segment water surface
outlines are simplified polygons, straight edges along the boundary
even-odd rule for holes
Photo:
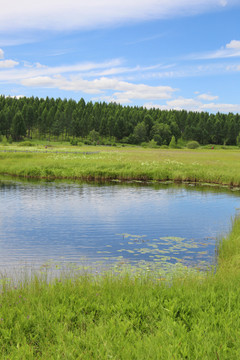
[[[74,263],[81,264],[84,260],[91,264],[101,261],[105,263],[111,263],[117,261],[139,264],[143,262],[172,264],[181,263],[187,266],[204,266],[214,264],[217,239],[231,230],[231,221],[238,211],[239,203],[239,193],[235,192],[194,187],[190,186],[156,185],[157,186],[107,184],[103,185],[80,183],[36,182],[32,183],[6,179],[1,179],[0,184],[0,272],[10,268],[17,268],[23,266],[39,266],[51,261],[62,263]]]

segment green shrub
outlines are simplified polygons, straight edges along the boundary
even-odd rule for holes
[[[92,132],[91,130],[88,136],[92,143],[93,142],[97,142],[99,140],[100,136],[99,132],[98,132],[93,129]]]
[[[187,148],[190,149],[196,149],[200,146],[198,142],[196,141],[191,141],[187,143]]]
[[[7,146],[8,142],[6,136],[3,136],[1,140],[2,144],[5,146]]]
[[[176,142],[175,136],[172,136],[169,146],[171,148],[176,148],[177,145]]]
[[[158,148],[158,144],[157,143],[153,138],[148,144],[149,147],[152,148]]]
[[[177,144],[179,148],[185,147],[186,145],[186,141],[181,138],[180,137],[177,141]]]
[[[86,139],[83,141],[85,145],[90,145],[93,143],[88,139]]]
[[[70,140],[70,144],[74,146],[77,146],[78,144],[78,139],[76,138],[74,138]]]

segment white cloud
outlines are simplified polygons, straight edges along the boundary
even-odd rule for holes
[[[166,18],[180,15],[181,16],[191,15],[230,5],[238,4],[237,0],[173,0],[130,0],[126,1],[118,0],[88,0],[87,2],[76,0],[44,0],[40,1],[24,0],[24,3],[17,0],[10,0],[1,7],[0,18],[0,30],[32,29],[41,29],[45,30],[50,29],[57,30],[89,28],[95,28],[103,26],[109,26],[128,21],[141,21],[145,20]]]
[[[202,103],[198,100],[190,98],[184,98],[180,97],[180,98],[169,101],[167,101],[167,104],[169,108],[177,110],[182,110],[182,109],[195,111],[199,111],[202,105]]]
[[[148,102],[146,106],[154,106],[164,109],[174,109],[178,110],[185,109],[190,111],[233,112],[240,112],[240,105],[215,103],[219,96],[208,93],[195,93],[194,98],[186,98],[182,97],[174,98],[179,90],[169,86],[161,86],[161,72],[166,66],[159,64],[152,66],[143,66],[123,67],[124,59],[113,59],[108,61],[98,62],[89,62],[51,67],[38,63],[33,64],[28,62],[24,62],[19,63],[13,60],[0,60],[0,83],[13,84],[16,90],[12,93],[18,94],[23,92],[23,87],[28,88],[34,94],[34,88],[41,89],[55,89],[77,93],[90,94],[92,100],[97,101],[113,101],[123,104],[140,102],[138,103],[144,103]],[[202,72],[206,74],[212,74],[212,66],[206,65],[191,69],[189,74],[185,73],[185,68],[181,71],[176,70],[174,76],[193,76],[201,75]],[[155,85],[148,85],[145,80],[150,76],[155,76]],[[151,105],[156,102],[163,102],[162,105]],[[143,80],[139,83],[140,75]],[[130,81],[130,74],[134,75]],[[138,78],[137,84],[134,79]]]
[[[163,110],[183,110],[200,112],[204,111],[208,112],[217,113],[215,112],[227,113],[231,112],[236,113],[240,113],[240,104],[212,103],[214,102],[208,103],[204,103],[196,99],[192,98],[187,98],[179,97],[178,99],[170,100],[171,101],[166,101],[166,104],[160,104],[162,105],[151,103],[145,103],[144,107],[149,108],[147,109],[153,108],[157,108]]]
[[[194,54],[187,57],[185,58],[187,59],[198,60],[217,59],[225,58],[240,57],[240,41],[238,40],[231,40],[230,43],[226,44],[227,45],[218,50],[206,53],[200,54]]]
[[[13,60],[1,60],[4,59],[4,52],[0,47],[0,70],[3,69],[7,69],[12,68],[19,64],[19,63]]]
[[[206,109],[210,111],[215,112],[230,113],[228,112],[239,113],[240,115],[240,105],[238,104],[233,104],[215,103],[208,103],[210,104],[205,104],[203,105],[203,109]]]
[[[69,74],[78,73],[80,77],[81,73],[85,76],[91,75],[91,72],[95,71],[100,73],[105,70],[107,71],[112,67],[117,69],[122,62],[120,59],[115,59],[107,61],[96,63],[92,62],[78,63],[79,64],[50,67],[37,63],[33,64],[28,62],[23,61],[23,66],[21,66],[17,69],[13,69],[0,72],[0,81],[9,82],[18,81],[24,79],[40,77],[52,76],[56,76],[69,73]]]
[[[89,94],[99,94],[104,97],[104,93],[107,91],[113,92],[111,100],[123,103],[130,102],[134,99],[141,99],[139,100],[147,99],[154,100],[171,98],[172,94],[176,90],[168,86],[151,86],[143,84],[135,84],[105,77],[92,80],[86,80],[73,75],[68,79],[62,76],[49,77],[47,76],[40,76],[38,77],[22,79],[21,83],[22,85],[32,87],[57,88],[62,90],[73,91],[80,91]]]
[[[19,64],[19,63],[13,60],[1,60],[0,63],[0,69],[12,68]]]
[[[218,98],[218,96],[214,96],[209,94],[200,94],[199,96],[198,94],[198,99],[202,100],[209,101],[217,100]]]
[[[130,73],[143,73],[159,67],[162,65],[150,66],[146,67],[138,66],[131,68],[121,66],[123,60],[117,59],[113,59],[108,61],[96,63],[81,63],[72,65],[52,67],[48,67],[38,63],[34,64],[26,63],[16,69],[10,69],[0,72],[0,82],[19,84],[31,88],[47,88],[58,89],[68,91],[81,92],[87,94],[92,94],[96,97],[95,100],[115,101],[119,103],[128,103],[134,100],[151,100],[170,99],[176,90],[169,86],[152,86],[144,84],[134,83],[134,81],[127,81],[116,77],[117,74]]]
[[[231,49],[235,49],[239,50],[240,48],[240,41],[238,40],[233,40],[228,44],[227,43],[226,48]]]

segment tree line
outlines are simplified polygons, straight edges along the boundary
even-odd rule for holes
[[[162,110],[154,108],[150,109],[134,106],[124,106],[115,103],[95,102],[86,102],[82,97],[78,102],[74,100],[48,98],[29,97],[15,98],[0,96],[0,135],[18,141],[25,137],[45,139],[52,138],[66,140],[77,138],[86,138],[90,136],[94,139],[105,138],[111,138],[121,142],[132,144],[140,144],[144,142],[154,141],[158,145],[169,145],[173,136],[176,142],[180,139],[188,141],[193,140],[197,141],[201,144],[214,144],[235,145],[240,143],[240,115],[231,113],[227,114],[220,113],[212,114],[205,112],[197,112],[181,110]]]

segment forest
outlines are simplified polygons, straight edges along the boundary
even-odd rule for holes
[[[74,100],[31,97],[16,98],[0,96],[0,136],[16,141],[26,138],[50,139],[63,140],[86,139],[86,141],[98,143],[103,139],[112,139],[119,142],[130,144],[140,144],[146,142],[152,142],[158,145],[169,145],[172,139],[177,144],[181,139],[188,141],[194,140],[201,144],[240,145],[240,115],[231,113],[225,114],[221,113],[211,114],[207,112],[197,112],[181,110],[162,110],[154,108],[150,109],[134,106],[125,106],[115,103],[86,102],[82,97],[78,102]]]

